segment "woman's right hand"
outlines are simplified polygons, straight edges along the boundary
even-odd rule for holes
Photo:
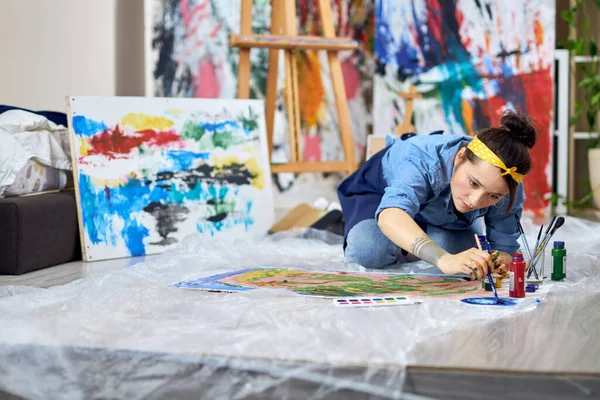
[[[473,279],[481,279],[487,275],[488,270],[494,271],[492,260],[490,254],[484,251],[479,250],[476,248],[472,248],[457,254],[446,254],[439,259],[438,263],[438,267],[443,273],[448,275],[461,274],[469,275]]]

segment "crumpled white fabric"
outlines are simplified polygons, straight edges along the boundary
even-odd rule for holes
[[[19,171],[24,168],[28,160],[33,159],[44,165],[62,170],[72,170],[68,130],[64,125],[58,125],[40,115],[22,110],[11,110],[0,114],[0,196],[9,186],[13,184]]]

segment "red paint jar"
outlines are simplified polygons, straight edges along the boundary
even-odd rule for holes
[[[525,272],[526,264],[524,260],[523,255],[519,250],[513,254],[511,264],[510,262],[509,276],[510,280],[509,291],[509,296],[512,298],[521,298],[525,297]]]

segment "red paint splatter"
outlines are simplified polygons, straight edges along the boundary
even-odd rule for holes
[[[428,29],[430,30],[430,34],[437,42],[441,44],[446,43],[446,39],[442,37],[442,28],[444,23],[442,20],[442,9],[440,5],[438,0],[427,0],[428,19]],[[442,44],[441,48],[444,59],[447,54],[447,46],[443,45]]]
[[[319,136],[311,134],[305,134],[304,137],[305,150],[304,153],[304,159],[307,161],[317,162],[321,161],[321,153],[320,149],[321,145],[321,140]]]
[[[220,77],[221,75],[218,71],[212,60],[208,59],[199,61],[196,77],[194,97],[201,98],[216,98],[220,97]]]
[[[536,217],[543,217],[549,204],[549,200],[545,198],[551,191],[546,172],[550,162],[551,154],[551,139],[550,132],[553,113],[553,84],[551,70],[547,68],[533,73],[521,76],[527,102],[527,109],[525,110],[535,122],[539,133],[539,137],[531,153],[533,163],[532,170],[525,179],[526,198],[524,208],[534,212]]]
[[[526,108],[522,110],[530,116],[535,123],[539,136],[535,146],[530,152],[532,160],[532,169],[525,179],[524,184],[526,199],[524,206],[525,210],[533,213],[536,218],[545,217],[550,200],[546,198],[551,193],[551,189],[546,171],[551,159],[551,140],[550,133],[553,111],[553,83],[550,69],[546,68],[532,73],[512,76],[506,80],[514,83],[514,92],[523,92],[523,96],[526,102]],[[495,96],[481,102],[482,114],[489,117],[489,126],[498,126],[503,113],[503,109],[506,105],[507,100],[501,96]]]
[[[344,79],[344,83],[346,95],[347,99],[351,99],[355,98],[359,95],[361,88],[361,81],[360,77],[359,72],[353,60],[349,58],[341,63],[342,72]]]
[[[90,140],[91,149],[87,153],[91,155],[97,154],[101,154],[113,159],[118,158],[116,154],[128,154],[134,149],[142,145],[151,146],[162,146],[172,143],[180,142],[180,137],[175,131],[165,131],[143,130],[130,135],[123,132],[118,125],[112,130],[108,130],[93,136]]]

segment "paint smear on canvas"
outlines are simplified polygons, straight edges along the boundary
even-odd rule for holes
[[[540,136],[531,154],[535,164],[525,181],[526,201],[524,205],[526,211],[542,217],[548,212],[550,189],[550,141],[553,107],[553,57],[555,9],[552,0],[536,0],[496,2],[441,2],[433,0],[420,0],[409,2],[399,2],[392,0],[376,0],[376,22],[375,49],[378,66],[375,82],[374,130],[379,136],[388,133],[403,119],[405,103],[396,93],[407,91],[410,84],[414,84],[423,97],[414,103],[415,124],[418,131],[425,134],[442,128],[446,133],[474,135],[478,130],[498,124],[504,110],[517,108],[526,112],[536,121]],[[520,25],[523,29],[515,30]]]
[[[253,230],[259,210],[255,205],[256,194],[264,189],[267,178],[257,144],[261,141],[259,115],[249,106],[245,112],[237,114],[224,111],[217,115],[171,109],[157,115],[142,113],[126,113],[122,117],[103,120],[83,115],[73,117],[74,132],[79,142],[77,160],[79,181],[78,186],[82,207],[83,227],[91,245],[126,248],[128,256],[148,255],[148,245],[154,249],[174,245],[186,235],[195,232],[214,236],[237,229],[247,232]]]
[[[163,97],[235,98],[237,94],[237,50],[229,47],[229,35],[240,31],[241,1],[195,0],[152,0],[152,59],[153,95]],[[371,0],[336,0],[332,5],[333,20],[339,35],[353,38],[361,44],[358,51],[340,53],[357,159],[361,160],[365,152],[370,110],[374,21],[374,8]],[[342,160],[343,154],[336,115],[336,107],[330,81],[326,52],[302,51],[295,53],[300,85],[301,128],[304,139],[303,157],[307,160]],[[255,49],[250,52],[251,64],[250,98],[264,99],[266,95],[268,53],[266,49]],[[299,34],[323,35],[317,0],[297,1]],[[253,1],[253,27],[254,34],[269,33],[271,8],[268,1]],[[281,161],[290,160],[286,124],[276,124],[274,138],[274,159]],[[279,68],[279,83],[276,120],[287,120],[283,92],[285,85],[284,68]],[[276,186],[281,190],[291,187],[290,183]]]

